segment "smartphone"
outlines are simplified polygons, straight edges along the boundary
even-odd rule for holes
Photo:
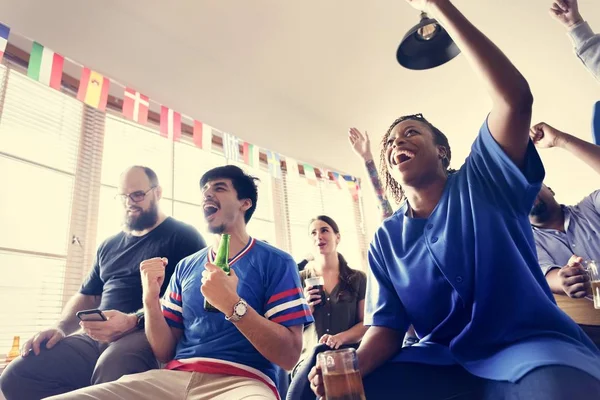
[[[96,309],[92,309],[90,310],[83,310],[76,313],[76,316],[82,321],[107,321],[106,317],[101,310]]]

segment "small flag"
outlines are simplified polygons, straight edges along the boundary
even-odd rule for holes
[[[293,179],[298,179],[300,175],[299,173],[299,169],[298,164],[296,160],[289,157],[286,157],[287,177]]]
[[[335,172],[332,171],[332,173],[334,180],[335,183],[339,190],[340,189],[341,191],[342,187],[341,180],[343,180],[342,176],[339,173]]]
[[[330,182],[331,182],[329,175],[329,170],[322,168],[321,171],[321,179],[329,183]]]
[[[227,160],[234,161],[239,161],[239,139],[233,135],[228,133],[223,133],[223,147],[225,156]]]
[[[109,79],[94,71],[88,68],[84,68],[81,76],[77,98],[81,101],[88,105],[96,108],[101,111],[105,111],[108,98],[109,85],[110,83]]]
[[[260,154],[259,151],[259,147],[247,142],[243,142],[243,159],[244,163],[252,167],[257,168],[259,167],[259,158]]]
[[[354,177],[347,175],[343,177],[347,184],[347,186],[352,196],[354,201],[358,201],[358,188],[356,180]]]
[[[193,139],[196,146],[200,148],[210,152],[212,147],[212,127],[209,125],[195,120],[194,122],[193,135]]]
[[[123,115],[127,118],[136,122],[144,125],[147,123],[149,107],[149,98],[141,93],[129,88],[126,88],[124,93],[123,108]]]
[[[313,186],[317,186],[317,180],[316,175],[314,169],[311,165],[305,164],[304,165],[304,174],[309,184]]]
[[[178,141],[181,136],[181,114],[165,106],[161,106],[160,127],[160,132],[162,137],[169,138],[174,141]]]
[[[57,90],[60,90],[63,71],[64,57],[34,41],[29,60],[28,73],[29,77],[46,85]]]
[[[7,45],[10,32],[10,28],[7,26],[0,23],[0,62],[2,61]]]
[[[281,169],[280,156],[276,152],[272,152],[267,150],[266,153],[267,153],[267,157],[268,167],[270,174],[275,178],[281,178]]]

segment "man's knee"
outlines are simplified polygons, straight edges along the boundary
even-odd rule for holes
[[[22,359],[18,358],[14,360],[5,368],[0,377],[0,390],[1,392],[7,400],[19,399],[19,394],[26,385],[26,379],[22,375],[23,364],[21,363]]]
[[[131,334],[130,337],[123,338],[118,341],[113,343],[106,349],[97,362],[91,381],[92,384],[97,384],[115,381],[125,375],[135,374],[158,368],[158,363],[146,338],[142,331]]]

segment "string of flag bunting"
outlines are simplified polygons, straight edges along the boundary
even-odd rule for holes
[[[92,69],[82,66],[82,70],[77,93],[78,100],[101,111],[106,111],[111,81],[124,89],[122,103],[122,113],[124,117],[140,125],[147,125],[150,107],[150,98],[134,89],[124,86]],[[65,61],[80,65],[33,40],[27,71],[28,77],[54,89],[60,91]],[[253,168],[259,168],[261,147],[242,140],[231,133],[221,132],[224,156],[230,161],[241,162]],[[180,141],[182,134],[182,114],[162,104],[160,110],[160,135],[173,141]],[[340,189],[347,188],[353,196],[354,200],[358,200],[360,189],[360,180],[350,175],[345,175],[319,167],[322,179],[332,182]],[[287,178],[292,180],[301,179],[299,165],[303,168],[305,178],[310,185],[317,186],[318,180],[315,167],[307,163],[300,163],[291,157],[283,156],[285,160]],[[193,122],[193,142],[198,148],[212,152],[213,127],[203,122],[191,118]],[[266,155],[269,174],[275,178],[282,178],[282,154],[262,148]],[[11,32],[9,27],[0,22],[0,62],[2,62]]]

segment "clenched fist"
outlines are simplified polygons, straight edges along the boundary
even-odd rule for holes
[[[552,5],[550,9],[550,15],[561,23],[566,29],[570,28],[579,23],[583,21],[583,19],[579,11],[578,6],[577,0],[555,0]]]
[[[538,148],[549,148],[558,147],[563,146],[568,136],[566,133],[559,130],[551,126],[544,122],[541,122],[531,127],[530,132],[530,137],[534,144]]]
[[[582,265],[583,259],[573,254],[569,260],[566,266],[565,266],[559,270],[558,275],[563,289],[568,296],[572,298],[583,298],[591,292],[591,284],[589,278],[589,276]]]
[[[230,274],[228,275],[220,268],[210,263],[206,263],[205,269],[202,273],[202,281],[201,292],[210,304],[229,317],[233,312],[233,308],[240,298],[237,292],[237,287],[239,280],[233,268],[230,269]]]
[[[165,258],[156,257],[151,259],[145,260],[140,264],[140,269],[143,291],[143,297],[144,303],[157,301],[160,295],[160,291],[165,279],[165,269],[168,264],[168,260]]]

